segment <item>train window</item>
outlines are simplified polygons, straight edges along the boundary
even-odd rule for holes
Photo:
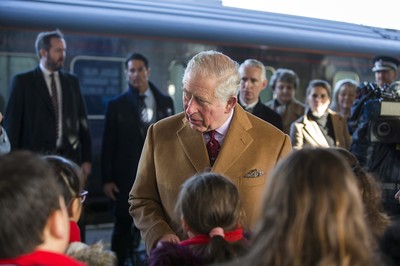
[[[0,52],[0,112],[4,113],[6,105],[6,101],[8,100],[10,91],[9,90],[12,77],[16,74],[22,72],[32,69],[38,65],[38,60],[35,54],[31,53],[16,53]]]
[[[126,84],[124,72],[124,65],[125,59],[123,58],[97,57],[93,56],[77,56],[71,61],[71,65],[70,67],[71,71],[79,77],[82,93],[85,100],[89,119],[103,119],[105,111],[106,105],[111,98],[121,93],[124,88],[126,88]]]
[[[358,84],[360,81],[359,75],[355,72],[349,71],[339,71],[334,75],[332,87],[334,88],[336,84],[339,80],[346,79],[350,79],[355,80]]]

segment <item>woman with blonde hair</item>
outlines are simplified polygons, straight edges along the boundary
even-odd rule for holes
[[[335,86],[333,93],[333,98],[332,102],[330,106],[331,110],[336,112],[346,119],[350,116],[351,108],[356,97],[358,84],[355,80],[349,79],[344,79],[338,81]]]
[[[294,266],[310,266],[321,265],[361,266],[377,265],[374,260],[370,234],[365,222],[363,208],[360,195],[355,178],[350,168],[340,155],[326,149],[317,148],[311,149],[307,148],[292,153],[277,166],[268,179],[263,204],[263,211],[261,219],[255,232],[249,252],[243,257],[228,265],[277,266],[287,265]]]

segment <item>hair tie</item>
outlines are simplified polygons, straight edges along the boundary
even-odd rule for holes
[[[220,227],[216,227],[212,229],[209,234],[210,238],[213,238],[215,236],[221,236],[223,238],[225,237],[224,230],[224,229]]]

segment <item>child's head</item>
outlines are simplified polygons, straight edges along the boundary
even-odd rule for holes
[[[85,180],[83,173],[79,166],[75,163],[67,159],[60,156],[52,155],[44,156],[44,158],[52,167],[57,177],[57,180],[61,186],[63,195],[68,208],[68,211],[71,219],[76,222],[78,221],[81,213],[81,203],[86,196],[87,192],[83,190],[84,186]]]
[[[220,227],[227,231],[236,229],[241,222],[242,216],[242,208],[238,190],[234,184],[225,177],[219,174],[206,172],[196,175],[188,179],[182,186],[176,205],[176,211],[182,220],[186,233],[190,232],[193,234],[209,234],[213,228]]]
[[[368,261],[370,249],[370,234],[365,223],[364,212],[359,191],[355,177],[350,167],[340,155],[327,149],[317,148],[313,149],[304,149],[294,152],[278,164],[269,177],[265,193],[263,207],[263,213],[259,227],[255,233],[253,255],[260,260],[272,261],[276,258],[286,262],[281,264],[299,265],[340,264],[347,260],[350,265],[359,265],[356,263]]]
[[[39,156],[27,151],[16,151],[9,154],[0,156],[0,228],[0,258],[11,258],[33,252],[38,249],[62,253],[67,246],[69,235],[68,215],[60,187],[54,177],[54,173],[48,163]]]
[[[243,216],[241,201],[237,187],[225,177],[219,174],[213,173],[202,173],[189,178],[182,186],[178,198],[176,206],[176,211],[181,220],[184,232],[191,238],[200,235],[210,240],[206,244],[192,245],[191,248],[195,256],[201,257],[204,263],[219,262],[227,261],[242,254],[246,251],[246,242],[241,231],[241,223]],[[235,234],[239,238],[229,240],[225,239],[226,234]]]

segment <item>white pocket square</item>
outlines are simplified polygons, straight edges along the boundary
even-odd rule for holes
[[[252,170],[246,174],[245,173],[244,178],[254,178],[259,177],[265,174],[263,171],[255,169]]]

